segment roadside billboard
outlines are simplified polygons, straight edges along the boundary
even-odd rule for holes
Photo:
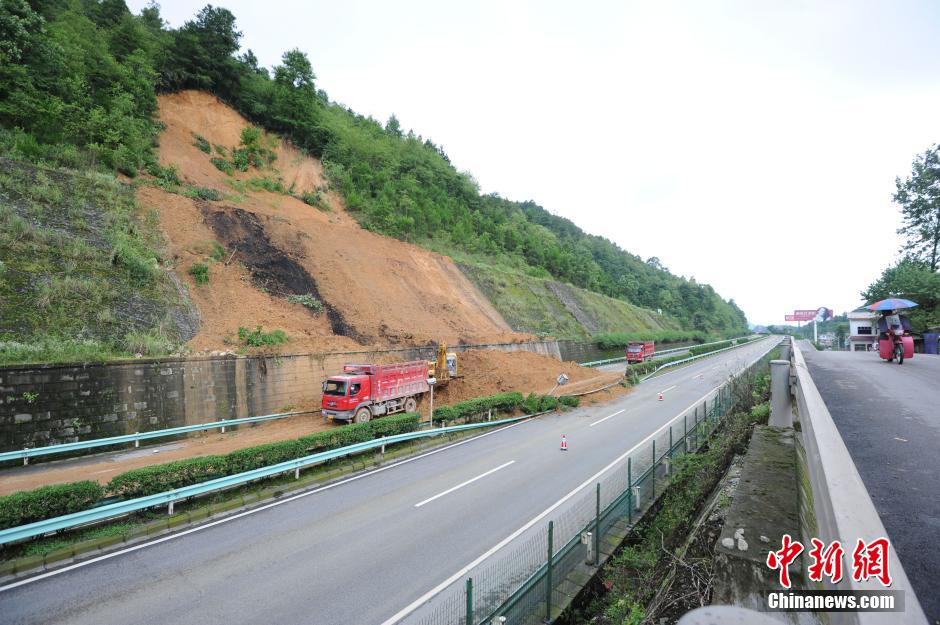
[[[821,307],[816,309],[800,309],[794,310],[794,313],[785,315],[785,321],[825,321],[833,317],[832,308]]]

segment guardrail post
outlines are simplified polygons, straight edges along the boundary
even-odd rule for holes
[[[384,455],[385,453],[385,446],[384,441],[383,444],[381,446],[381,454]],[[381,437],[383,441],[387,437],[384,435]]]
[[[139,448],[140,444],[140,442],[139,438],[134,440],[134,447],[137,448]],[[138,430],[136,433],[135,431],[135,435],[136,435],[140,434]]]
[[[297,467],[294,473],[295,479],[299,479],[300,477],[300,469],[301,468]]]
[[[599,564],[599,547],[600,525],[600,485],[599,481],[596,485],[596,511],[595,520],[594,543],[594,565]]]
[[[168,515],[173,515],[174,511],[174,504],[175,502],[171,500],[168,504]]]
[[[544,623],[551,623],[551,604],[553,588],[552,582],[553,560],[553,521],[549,521],[547,541],[548,542],[547,555],[546,578],[546,593],[545,614]]]
[[[473,625],[473,610],[472,587],[472,578],[468,578],[466,584],[466,625]]]
[[[770,362],[771,368],[771,413],[769,422],[770,426],[789,428],[793,426],[793,418],[789,384],[790,370],[790,360],[773,360]]]
[[[27,467],[29,459],[28,453],[28,449],[30,448],[24,448],[24,452],[28,455],[24,455],[23,460],[23,465]]]
[[[652,488],[652,500],[655,501],[656,497],[656,450],[655,437],[652,442],[652,458],[653,462],[651,466]]]
[[[628,523],[632,525],[633,499],[632,466],[631,458],[628,456],[627,467],[627,473],[628,481],[627,485],[628,495]]]
[[[684,453],[688,454],[688,447],[689,449],[688,440],[687,417],[687,413],[683,415],[683,433]]]

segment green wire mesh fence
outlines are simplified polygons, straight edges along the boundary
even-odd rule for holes
[[[511,625],[550,622],[573,589],[566,579],[581,568],[588,577],[606,553],[612,552],[668,485],[672,466],[681,456],[699,450],[734,405],[736,385],[755,370],[762,361],[756,361],[738,376],[717,389],[704,401],[681,414],[617,465],[611,467],[596,485],[578,494],[564,510],[556,511],[544,525],[532,527],[495,555],[475,567],[406,618],[404,622],[420,625]]]

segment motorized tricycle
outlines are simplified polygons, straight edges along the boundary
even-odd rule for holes
[[[913,358],[914,352],[914,344],[913,337],[907,332],[898,333],[889,328],[888,333],[883,333],[879,339],[879,353],[881,358],[889,362],[893,362],[896,358],[899,365],[903,363],[905,359]]]

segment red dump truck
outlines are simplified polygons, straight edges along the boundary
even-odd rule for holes
[[[637,341],[628,343],[626,351],[626,361],[629,363],[639,363],[653,358],[655,351],[655,345],[654,341]]]
[[[348,364],[343,367],[343,374],[329,377],[323,384],[323,396],[321,402],[322,416],[344,421],[367,422],[374,416],[380,416],[404,411],[411,412],[416,410],[418,399],[429,390],[427,361],[415,361],[384,365],[364,364]]]

